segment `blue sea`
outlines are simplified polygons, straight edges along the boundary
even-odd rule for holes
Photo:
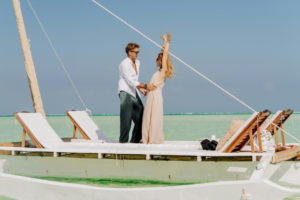
[[[237,118],[241,120],[247,120],[251,115],[251,113],[226,113],[190,114],[168,114],[164,115],[164,130],[165,140],[172,141],[197,141],[201,138],[209,138],[214,134],[217,138],[221,138],[230,125],[233,119]],[[170,183],[162,181],[121,180],[117,179],[110,180],[106,179],[99,180],[89,179],[74,179],[66,178],[44,177],[35,177],[41,179],[73,183],[77,183],[103,187],[155,187],[168,186],[181,184],[194,184],[192,183]],[[0,143],[21,141],[22,135],[22,128],[13,116],[0,116]],[[105,134],[111,139],[118,140],[119,134],[120,120],[118,115],[94,115],[93,117],[95,121]],[[72,137],[73,131],[73,126],[71,121],[64,115],[48,115],[47,120],[60,137]],[[300,113],[295,113],[284,123],[284,129],[295,137],[300,139]],[[295,142],[291,137],[285,136],[286,142]],[[300,196],[297,195],[287,199],[295,199],[300,198]],[[76,136],[81,137],[80,133],[78,131]],[[0,199],[10,199],[5,197],[0,197]],[[278,134],[281,142],[280,134]]]
[[[233,119],[237,118],[241,120],[247,120],[251,115],[251,113],[242,114],[236,113],[228,114],[170,114],[164,115],[164,130],[165,140],[172,141],[197,141],[201,138],[209,138],[215,134],[217,138],[221,138],[230,125]],[[13,116],[0,116],[0,143],[4,142],[21,141],[22,133],[22,128]],[[94,115],[93,118],[103,132],[111,139],[118,140],[119,134],[120,121],[118,115]],[[64,115],[48,115],[47,119],[49,123],[60,137],[72,137],[73,131],[72,122]],[[284,129],[295,137],[300,139],[300,114],[296,113],[291,116],[284,124]],[[286,135],[286,142],[296,142],[291,138]],[[78,131],[77,133],[77,137],[82,137]]]

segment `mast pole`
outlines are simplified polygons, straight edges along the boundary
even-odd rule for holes
[[[30,90],[33,103],[33,106],[36,113],[40,113],[41,114],[46,118],[44,110],[41,96],[35,71],[34,65],[31,53],[29,41],[27,37],[27,36],[24,23],[19,0],[12,0],[13,5],[19,33],[25,63],[29,85]]]

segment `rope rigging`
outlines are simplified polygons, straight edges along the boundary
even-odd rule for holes
[[[99,127],[98,123],[96,122],[91,112],[86,106],[77,89],[71,78],[64,65],[60,58],[51,41],[43,26],[38,17],[31,4],[29,0],[27,0],[28,3],[35,16],[43,31],[55,54],[59,61],[68,78],[72,85],[82,104],[86,110],[87,113],[91,116],[93,120],[98,126]],[[220,86],[195,69],[186,63],[170,52],[169,53],[170,55],[189,68],[198,74],[211,83],[230,96],[249,109],[253,112],[257,112],[255,110],[245,103],[236,97]],[[162,48],[162,47],[144,34],[132,26],[116,15],[100,4],[96,1],[92,0],[93,2],[105,10],[112,15],[131,28],[151,42],[160,48]],[[267,119],[272,124],[281,130],[294,139],[298,142],[300,142],[299,140],[290,134],[286,131],[282,129],[275,124],[269,120]]]
[[[35,16],[43,31],[54,52],[60,63],[67,76],[73,87],[81,102],[84,107],[86,112],[91,116],[92,120],[96,123],[98,127],[100,127],[97,122],[94,118],[91,111],[87,108],[77,89],[71,78],[64,65],[60,58],[51,41],[43,26],[38,17],[29,0],[27,0],[28,3]]]
[[[186,63],[170,52],[169,53],[170,55],[186,66],[198,74],[211,83],[233,98],[245,106],[253,112],[257,112],[255,110],[230,93],[214,82],[198,71]],[[93,2],[102,8],[115,17],[128,26],[137,32],[151,42],[160,48],[162,48],[162,47],[151,39],[141,32],[135,28],[119,17],[97,2],[98,1],[92,0]]]
[[[198,71],[186,63],[170,52],[169,51],[169,55],[170,55],[189,68],[198,74],[211,83],[230,96],[249,109],[253,112],[257,112],[255,110],[245,103],[236,97],[220,86],[214,82]],[[151,39],[141,32],[125,21],[109,10],[95,0],[92,0],[95,4],[102,8],[109,13],[118,19],[125,24],[138,33],[157,46],[160,48],[162,48],[161,46]],[[294,139],[298,142],[300,142],[300,141],[290,134],[284,130],[279,127],[275,124],[269,120],[267,119],[272,124],[278,128],[283,131],[288,135]]]
[[[37,20],[41,27],[53,50],[65,72],[72,85],[78,96],[81,102],[87,111],[88,111],[88,110],[83,101],[77,89],[74,84],[65,67],[61,60],[52,43],[40,21],[31,4],[29,0],[27,0],[27,1]]]

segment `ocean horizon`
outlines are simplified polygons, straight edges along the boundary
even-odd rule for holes
[[[217,113],[164,113],[165,116],[170,115],[249,115],[253,113],[230,113],[232,112],[223,113],[219,112],[221,113],[215,112]],[[119,114],[92,114],[92,116],[119,116]],[[46,114],[47,117],[62,116],[66,116],[66,114]],[[0,115],[0,117],[14,117],[14,115]],[[300,112],[293,112],[293,115],[298,114],[300,114]],[[275,114],[275,112],[272,112],[272,114]]]

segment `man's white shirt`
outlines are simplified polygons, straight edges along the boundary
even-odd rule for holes
[[[139,60],[135,60],[136,67],[138,74],[137,74],[132,65],[133,63],[128,57],[122,61],[119,66],[119,78],[120,76],[119,82],[118,93],[119,95],[120,91],[124,91],[133,96],[134,97],[136,97],[136,91],[138,91],[138,89],[136,88],[140,83],[139,81],[138,83],[139,72],[139,68],[140,64]],[[137,92],[139,96],[140,96],[139,92]]]

